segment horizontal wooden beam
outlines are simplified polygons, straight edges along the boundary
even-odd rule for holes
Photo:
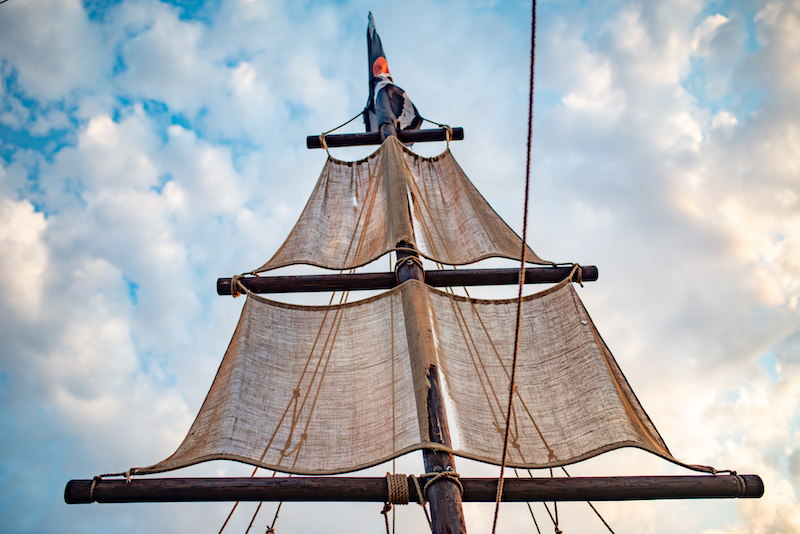
[[[373,145],[377,145],[381,144],[381,137],[380,132],[375,132],[348,134],[333,134],[325,136],[326,144],[330,147],[339,147]],[[400,141],[407,144],[419,142],[442,141],[446,141],[446,134],[444,129],[423,129],[419,130],[397,130],[397,136]],[[307,136],[307,145],[308,149],[322,148],[320,136]],[[456,141],[464,139],[464,130],[460,127],[452,128],[452,135],[451,140]]]
[[[93,500],[102,503],[149,502],[267,501],[289,501],[384,502],[388,499],[386,478],[324,477],[271,477],[267,478],[163,478],[159,479],[137,478],[128,483],[124,480],[99,480],[92,493]],[[509,478],[504,483],[503,502],[566,501],[613,501],[673,499],[724,498],[760,498],[764,492],[763,482],[758,475],[715,475],[698,476],[586,477],[558,478]],[[461,478],[464,489],[463,502],[494,502],[496,494],[497,478]],[[72,480],[65,487],[65,500],[69,505],[93,502],[90,496],[91,480]],[[417,502],[416,489],[409,477],[409,493],[412,502]]]
[[[335,274],[327,275],[247,277],[241,281],[252,293],[284,293],[330,291],[376,290],[389,289],[398,285],[395,272],[378,273]],[[434,287],[448,287],[502,285],[518,284],[519,269],[510,269],[481,269],[437,270],[425,271],[425,282]],[[525,269],[525,283],[530,284],[560,282],[570,275],[572,267],[539,267]],[[582,282],[595,281],[599,278],[597,266],[582,266]],[[219,278],[217,282],[217,291],[219,295],[231,295],[231,278]]]

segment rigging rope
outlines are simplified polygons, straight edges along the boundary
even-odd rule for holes
[[[526,154],[526,167],[524,201],[523,224],[518,298],[513,358],[509,390],[508,410],[507,410],[501,467],[497,485],[496,502],[492,530],[492,534],[495,534],[496,530],[500,503],[502,499],[503,485],[503,479],[508,449],[508,442],[515,384],[521,317],[522,297],[524,285],[525,264],[529,200],[531,155],[533,116],[535,49],[536,12],[536,0],[532,1],[531,42],[529,90],[528,130]]]

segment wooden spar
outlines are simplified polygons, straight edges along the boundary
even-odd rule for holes
[[[384,502],[388,499],[386,478],[371,477],[292,477],[260,478],[164,478],[158,479],[136,478],[129,483],[123,479],[98,481],[93,492],[94,501],[102,503],[250,501],[337,502]],[[616,501],[668,499],[735,498],[760,498],[764,491],[763,481],[756,475],[740,475],[741,482],[733,475],[695,476],[583,477],[561,478],[509,478],[504,482],[503,502],[570,501]],[[462,478],[463,502],[491,502],[495,501],[497,478]],[[92,502],[90,498],[91,480],[71,480],[65,488],[65,501],[69,504],[84,504]],[[411,502],[417,502],[417,492],[409,476],[409,494]]]
[[[466,534],[466,524],[462,507],[462,496],[459,486],[446,477],[428,487],[426,494],[430,507],[431,534]],[[432,336],[428,335],[431,327],[427,303],[424,308],[409,295],[403,294],[403,307],[410,357],[419,361],[424,362],[432,358],[434,349]],[[443,395],[436,363],[427,363],[426,375],[428,387],[427,400],[428,439],[432,442],[452,447]],[[396,244],[401,250],[396,251],[397,263],[396,271],[398,285],[411,279],[425,282],[425,273],[412,243],[402,241]],[[387,185],[389,206],[398,213],[413,237],[413,228],[405,181],[401,176],[390,176],[395,182]],[[449,471],[457,473],[453,454],[432,449],[422,449],[426,473]],[[389,135],[397,135],[392,124],[382,124],[380,130],[382,139]]]
[[[297,276],[270,276],[241,278],[242,283],[253,293],[276,293],[333,291],[374,290],[389,289],[399,285],[394,271],[384,273],[365,273]],[[424,279],[427,284],[436,287],[451,287],[497,285],[509,285],[518,283],[519,269],[487,269],[433,270],[424,272]],[[573,267],[537,267],[525,269],[525,283],[530,284],[557,283],[567,278]],[[598,277],[598,270],[596,266],[582,266],[582,282],[596,281]],[[217,282],[217,291],[219,295],[231,295],[231,278],[219,278]]]
[[[374,145],[378,145],[382,143],[383,139],[380,132],[376,131],[375,132],[348,134],[334,134],[325,136],[325,140],[328,147],[340,147]],[[395,133],[400,141],[407,144],[417,142],[442,141],[446,141],[446,133],[444,129],[426,129],[422,130],[400,130]],[[311,149],[322,148],[320,136],[307,136],[307,148]],[[460,127],[456,127],[452,129],[452,135],[451,140],[455,141],[464,139],[464,130]]]

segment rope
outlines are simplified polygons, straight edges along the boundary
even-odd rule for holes
[[[583,285],[582,272],[582,268],[579,264],[575,263],[569,276],[570,280],[572,280],[574,275],[577,273],[575,280],[581,287],[585,287]]]
[[[319,138],[322,146],[326,151],[329,157],[331,156],[328,146],[325,139],[326,135],[345,126],[360,116],[365,112],[363,110],[357,114],[352,118],[344,123],[334,128],[324,132],[320,134]]]
[[[418,478],[412,474],[410,477],[414,483],[415,488],[417,493],[418,503],[423,509],[428,523],[430,528],[432,529],[432,524],[430,516],[425,506],[426,501],[425,496],[419,484]]]
[[[460,475],[453,471],[441,471],[443,472],[427,473],[423,474],[422,477],[432,476],[431,480],[426,483],[422,490],[422,493],[427,502],[427,495],[429,487],[441,480],[448,480],[456,484],[458,487],[462,496],[463,496],[464,490],[463,486],[459,479]]]
[[[387,492],[388,496],[387,503],[405,505],[409,504],[408,477],[403,474],[392,474],[388,472],[386,473],[387,487]]]
[[[423,121],[436,125],[445,130],[446,134],[447,149],[449,150],[449,143],[453,136],[453,128],[448,125],[439,123],[423,117],[421,117]]]
[[[413,256],[409,256],[400,258],[396,261],[393,269],[396,274],[401,267],[405,264],[410,263],[416,263],[420,268],[424,270],[422,262],[420,258]]]
[[[492,530],[492,534],[495,534],[498,520],[500,503],[502,499],[504,474],[507,457],[510,426],[515,388],[517,361],[521,323],[522,298],[524,283],[527,231],[529,203],[531,152],[532,138],[535,52],[536,0],[532,1],[531,45],[529,91],[528,129],[526,155],[526,170],[525,181],[523,226],[518,297],[512,370],[510,379],[508,407],[505,424],[505,435],[503,445],[502,462],[497,485],[496,502]]]
[[[614,532],[610,526],[605,520],[600,513],[590,501],[586,501],[589,506],[605,526],[611,534],[614,534]],[[572,477],[567,471],[565,467],[561,466],[562,471],[565,473],[567,477]]]
[[[722,474],[726,473],[736,478],[737,484],[739,488],[739,493],[737,494],[737,498],[741,497],[745,494],[746,490],[746,483],[743,477],[734,470],[717,470],[712,467],[711,466],[710,471],[713,476],[717,476],[718,474]]]
[[[96,502],[94,496],[94,492],[96,488],[98,482],[102,480],[104,476],[105,477],[113,477],[124,476],[126,480],[126,485],[132,482],[131,476],[135,473],[135,468],[132,468],[127,471],[118,473],[110,473],[98,475],[93,478],[90,486],[89,493],[89,502],[91,503]]]

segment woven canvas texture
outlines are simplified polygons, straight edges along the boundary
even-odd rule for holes
[[[287,239],[269,262],[255,271],[259,272],[294,264],[309,264],[331,269],[344,270],[364,265],[394,249],[401,240],[412,244],[427,258],[449,265],[463,265],[491,257],[520,258],[521,240],[492,209],[457,164],[449,150],[434,158],[424,158],[408,150],[394,137],[389,137],[375,153],[362,161],[346,162],[329,158],[303,212]],[[528,248],[525,256],[529,263],[548,264]],[[413,232],[407,213],[412,212]]]
[[[330,307],[312,307],[281,304],[250,295],[233,338],[206,399],[185,440],[171,458],[137,472],[160,472],[212,459],[231,459],[285,472],[304,474],[326,474],[347,472],[379,463],[414,449],[437,446],[428,442],[427,398],[429,366],[438,367],[449,403],[454,454],[496,464],[501,462],[504,422],[513,349],[516,300],[492,301],[461,298],[410,280],[396,289],[365,301]],[[516,391],[508,465],[532,468],[563,465],[623,446],[636,446],[674,460],[625,380],[570,283],[564,282],[546,291],[524,299]]]

